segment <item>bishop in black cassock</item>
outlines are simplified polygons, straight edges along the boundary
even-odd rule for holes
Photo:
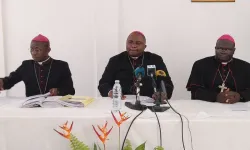
[[[110,59],[106,67],[101,79],[100,79],[98,88],[102,96],[107,97],[107,96],[112,97],[112,90],[115,80],[119,80],[122,88],[122,93],[125,95],[136,94],[136,88],[134,85],[136,81],[134,70],[138,67],[143,67],[145,70],[145,74],[147,74],[146,69],[147,71],[147,65],[155,65],[157,70],[163,70],[168,76],[161,78],[165,83],[167,91],[167,95],[163,95],[161,99],[167,98],[171,98],[173,90],[173,84],[169,75],[166,67],[161,56],[148,52],[144,52],[146,40],[144,35],[140,31],[136,31],[131,33],[128,37],[126,47],[127,47],[127,51],[121,53],[111,58]],[[142,85],[140,91],[140,95],[145,96],[154,97],[154,91],[151,78],[146,75],[141,81]],[[160,80],[156,80],[157,88],[160,89]],[[159,92],[158,95],[159,97]]]
[[[0,88],[3,90],[7,90],[11,88],[16,84],[21,81],[25,82],[26,96],[31,96],[40,94],[44,94],[49,92],[53,95],[59,95],[61,96],[69,94],[73,95],[75,94],[75,90],[73,86],[73,82],[71,77],[71,73],[69,68],[68,63],[60,60],[56,60],[48,56],[49,51],[50,53],[50,44],[48,38],[42,35],[38,35],[32,40],[30,50],[33,60],[27,60],[23,61],[21,65],[13,72],[11,72],[9,76],[4,78],[0,79]]]
[[[233,56],[235,49],[235,43],[233,38],[229,35],[222,35],[217,41],[215,49],[216,49],[216,55],[214,56],[204,58],[195,62],[192,69],[190,77],[188,81],[187,86],[188,91],[191,91],[191,99],[196,99],[214,102],[228,103],[245,102],[250,100],[250,64],[247,62],[239,59],[233,58]]]

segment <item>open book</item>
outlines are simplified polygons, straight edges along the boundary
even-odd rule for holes
[[[51,96],[49,95],[51,94],[47,93],[43,95],[39,95],[28,97],[27,99],[22,105],[21,107],[26,108],[43,107],[47,108],[64,107],[85,107],[89,104],[94,101],[94,98],[81,96],[74,96],[70,95],[64,96]]]

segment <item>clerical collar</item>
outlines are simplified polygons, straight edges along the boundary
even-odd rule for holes
[[[136,57],[130,56],[129,57],[134,60],[136,60],[141,57],[143,57],[144,53],[140,54],[142,55]]]
[[[226,62],[222,62],[216,58],[216,57],[215,55],[214,59],[217,63],[222,65],[225,66],[233,61],[233,58],[231,58],[231,60]]]
[[[144,63],[144,53],[142,53],[142,55],[138,57],[134,57],[134,58],[131,56],[127,55],[132,68],[133,68],[134,71],[135,69],[135,67],[134,62],[140,59],[138,58],[141,58],[141,63],[139,67],[142,67]],[[132,64],[131,59],[133,59],[133,63]],[[137,59],[134,59],[135,58]]]
[[[131,57],[132,59],[136,60],[140,57]]]
[[[51,57],[49,57],[45,60],[40,62],[36,62],[40,65],[41,65],[49,60]]]
[[[230,61],[226,62],[221,62],[222,65],[225,66],[233,60],[232,58]]]

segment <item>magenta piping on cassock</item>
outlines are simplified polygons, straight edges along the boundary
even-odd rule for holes
[[[236,87],[236,93],[238,91],[237,86],[237,84],[232,72],[231,67],[230,69],[230,64],[229,66],[229,70],[234,81],[235,89]]]
[[[212,84],[212,89],[214,87],[214,83],[218,73],[220,66],[219,64],[217,71],[216,70],[215,74]]]

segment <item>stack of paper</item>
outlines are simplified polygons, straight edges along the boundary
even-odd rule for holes
[[[90,103],[94,101],[94,99],[89,97],[74,96],[70,95],[64,96],[63,97],[59,96],[49,96],[49,94],[44,94],[46,95],[38,95],[30,97],[28,97],[26,101],[23,103],[21,107],[27,108],[40,107],[48,107],[52,108],[57,107],[85,107],[90,104]]]
[[[65,95],[67,96],[62,96],[64,97],[60,98],[60,100],[67,101],[79,102],[83,103],[85,107],[94,101],[94,98],[85,96],[79,96]]]

